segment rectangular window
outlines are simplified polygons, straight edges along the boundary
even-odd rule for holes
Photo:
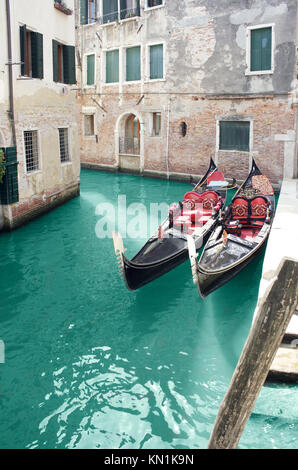
[[[126,81],[137,81],[141,79],[141,50],[140,46],[135,46],[137,47],[133,47],[126,49]]]
[[[87,62],[86,84],[90,86],[94,85],[95,81],[95,54],[91,54],[87,56]]]
[[[250,30],[250,71],[270,71],[272,68],[272,26],[268,27],[260,28]]]
[[[140,16],[140,4],[139,0],[120,0],[120,20],[125,19],[133,17]]]
[[[118,0],[103,0],[103,14],[102,23],[104,24],[117,21],[118,19]]]
[[[113,50],[111,51],[107,51],[106,54],[106,83],[115,83],[119,82],[119,50]]]
[[[38,135],[38,131],[36,130],[34,131],[24,131],[25,154],[26,162],[26,171],[29,172],[35,171],[39,169]]]
[[[44,75],[43,70],[43,35],[39,33],[27,30],[26,25],[20,27],[20,33],[21,71],[21,75],[34,78],[43,78]]]
[[[220,129],[219,150],[228,150],[249,151],[250,131],[250,121],[220,121]]]
[[[163,46],[162,44],[160,45],[154,45],[150,46],[150,79],[161,79],[164,77],[163,66]]]
[[[75,56],[75,47],[61,44],[54,40],[52,42],[53,64],[53,80],[56,82],[68,84],[76,84]]]
[[[147,0],[147,7],[150,8],[161,5],[163,4],[163,0]]]
[[[67,128],[60,128],[58,129],[59,135],[59,141],[60,155],[60,159],[61,163],[67,162],[70,161],[69,148],[68,136],[69,136]]]
[[[97,16],[97,0],[80,0],[80,23],[83,24],[90,24],[96,22]]]
[[[152,115],[153,120],[152,133],[153,136],[160,136],[161,132],[161,113],[159,112],[154,112]]]
[[[84,134],[86,137],[93,136],[94,136],[94,114],[90,114],[92,115],[84,115]]]

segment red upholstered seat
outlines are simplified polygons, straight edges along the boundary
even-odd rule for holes
[[[248,202],[245,198],[238,197],[237,199],[236,197],[232,204],[232,216],[233,220],[238,219],[242,221],[248,219],[248,214],[249,216],[248,209]]]
[[[187,192],[184,196],[184,200],[192,200],[196,203],[198,203],[202,201],[202,195],[201,195],[194,191],[189,191],[191,192]]]
[[[202,194],[202,202],[204,211],[212,211],[213,207],[215,207],[219,200],[219,195],[214,191],[207,191]]]
[[[251,218],[254,219],[262,219],[266,218],[267,212],[268,203],[265,197],[258,196],[251,201]]]

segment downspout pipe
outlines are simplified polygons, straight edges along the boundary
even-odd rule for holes
[[[11,29],[11,25],[10,4],[10,0],[6,0],[6,12],[7,34],[7,41],[8,63],[9,89],[9,108],[8,113],[11,125],[12,137],[12,145],[16,147],[16,133],[15,124],[14,105],[14,101],[13,78],[12,52]]]

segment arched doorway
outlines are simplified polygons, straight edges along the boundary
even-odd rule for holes
[[[121,114],[116,122],[115,133],[116,157],[118,168],[131,172],[142,173],[144,166],[144,124],[141,116],[136,112],[132,111]]]
[[[120,138],[120,154],[127,155],[133,155],[140,156],[140,122],[138,118],[133,114],[129,114],[124,121],[124,136]]]

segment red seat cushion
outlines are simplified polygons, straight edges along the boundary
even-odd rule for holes
[[[244,198],[238,197],[237,199],[236,197],[232,204],[232,218],[235,219],[240,219],[238,220],[247,219],[248,217],[248,202]]]
[[[191,192],[187,192],[184,196],[184,200],[192,200],[197,203],[201,202],[202,200],[202,195],[201,195],[194,191],[189,191]]]
[[[263,197],[258,196],[251,201],[251,217],[254,218],[262,219],[266,217],[268,204],[267,200]]]
[[[205,191],[202,195],[203,210],[212,211],[213,207],[216,206],[216,205],[219,200],[219,195],[214,191]]]

